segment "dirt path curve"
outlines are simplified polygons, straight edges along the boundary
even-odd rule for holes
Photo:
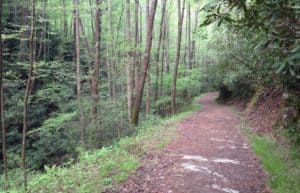
[[[257,160],[253,154],[248,144],[240,130],[240,118],[230,110],[230,107],[215,103],[216,94],[208,94],[199,101],[202,107],[200,111],[192,115],[176,124],[179,134],[179,138],[171,143],[161,155],[153,154],[148,155],[143,164],[138,170],[117,192],[121,192],[138,193],[142,192],[161,193],[260,193],[264,192],[265,176]]]

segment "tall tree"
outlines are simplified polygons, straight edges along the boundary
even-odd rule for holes
[[[158,41],[155,59],[155,63],[156,69],[155,68],[156,73],[155,86],[155,93],[154,100],[155,102],[158,98],[159,93],[159,73],[160,67],[159,63],[160,57],[160,52],[163,36],[163,32],[165,16],[166,6],[167,0],[163,0],[162,4],[161,17],[159,32],[159,36]],[[162,71],[161,73],[163,73]]]
[[[192,65],[195,66],[196,64],[196,36],[197,38],[196,32],[199,26],[198,27],[198,22],[199,8],[196,8],[195,11],[195,19],[193,32],[192,41],[191,55],[192,59]]]
[[[100,60],[100,42],[101,22],[101,15],[100,0],[96,0],[95,27],[95,35],[94,40],[95,38],[94,58],[94,63],[92,73],[92,94],[93,102],[92,109],[93,125],[94,123],[96,130],[98,126],[99,128],[98,119],[97,121],[98,115],[98,105],[100,97],[99,96],[99,80]],[[100,135],[102,136],[101,132]]]
[[[134,75],[135,81],[134,79],[135,85],[134,83],[136,90],[138,85],[139,71],[139,58],[140,52],[138,48],[139,48],[140,41],[139,34],[140,36],[139,29],[139,9],[140,3],[139,5],[139,0],[135,0],[135,12],[134,16],[135,20],[134,19],[135,27],[135,32],[134,36],[135,40],[135,48],[134,65]]]
[[[172,84],[171,103],[171,112],[172,114],[176,114],[177,113],[176,98],[176,93],[177,79],[178,67],[180,59],[181,46],[182,32],[182,28],[184,15],[185,5],[185,0],[183,0],[183,3],[181,7],[181,0],[179,0],[177,1],[178,11],[178,28],[177,45],[176,58],[175,62],[173,78]]]
[[[192,3],[188,2],[187,13],[187,39],[188,51],[187,49],[188,53],[187,55],[188,59],[188,68],[191,69],[192,67],[192,53],[191,36],[191,4]]]
[[[26,86],[24,101],[23,106],[24,104],[23,113],[23,120],[22,139],[21,156],[22,162],[21,164],[23,172],[24,182],[24,186],[25,192],[27,189],[27,181],[26,160],[26,138],[28,127],[28,115],[29,101],[29,97],[30,97],[33,85],[33,76],[35,57],[34,48],[35,28],[35,0],[31,0],[31,26],[29,42],[29,66],[28,77],[27,81]]]
[[[75,53],[76,75],[76,82],[77,96],[77,100],[80,113],[80,123],[81,137],[81,141],[82,145],[85,145],[86,129],[85,131],[84,120],[84,114],[82,101],[81,86],[81,74],[80,47],[80,24],[79,5],[79,0],[75,0],[73,1],[74,5],[74,16],[75,22],[74,26],[75,30]]]
[[[167,47],[167,21],[168,15],[169,14],[165,13],[165,18],[163,24],[163,35],[162,40],[163,38],[162,47],[162,54],[161,65],[160,84],[160,92],[162,96],[163,94],[163,87],[164,73],[166,64],[168,61],[167,56],[168,58]]]
[[[113,15],[113,0],[109,0],[109,7],[108,22],[109,35],[109,40],[111,43],[109,47],[107,44],[108,54],[108,65],[107,69],[108,73],[108,78],[109,94],[111,99],[116,100],[116,87],[114,78],[115,68],[115,41],[114,34]]]
[[[166,71],[169,75],[170,71],[170,57],[169,59],[170,55],[169,53],[170,49],[170,24],[169,19],[170,21],[170,16],[168,12],[167,10],[166,16],[165,31],[166,36],[165,34],[166,47],[165,51],[166,63]]]
[[[6,185],[8,176],[7,163],[6,144],[6,130],[4,122],[4,108],[3,83],[3,53],[2,34],[2,7],[3,3],[2,0],[0,0],[0,124],[2,132],[2,146],[3,164],[4,183],[4,189],[6,189]]]
[[[126,33],[125,31],[127,46],[126,61],[127,79],[127,97],[128,113],[128,117],[129,121],[130,121],[132,109],[133,107],[133,99],[132,95],[133,93],[132,66],[132,56],[131,45],[132,41],[131,34],[132,36],[131,29],[131,23],[130,4],[130,0],[126,0],[125,3],[126,9],[125,7],[126,17]]]
[[[151,65],[149,65],[148,66],[146,80],[146,107],[145,112],[146,110],[146,116],[150,113],[150,109],[151,95],[151,81],[150,77],[151,69]],[[150,0],[147,0],[146,3],[146,8],[145,6],[146,12],[145,22],[146,24],[146,33],[148,33],[149,29],[148,20],[149,22],[150,10]],[[149,64],[150,64],[151,56],[149,58]]]
[[[150,59],[151,50],[152,46],[153,30],[154,21],[157,5],[157,0],[153,0],[151,6],[151,11],[147,20],[147,31],[146,44],[144,56],[143,67],[141,77],[139,81],[138,89],[136,95],[135,100],[131,121],[132,124],[137,125],[138,123],[140,110],[143,93],[148,69],[149,69]]]

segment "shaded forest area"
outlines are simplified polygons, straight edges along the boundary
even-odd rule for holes
[[[1,182],[4,188],[12,187],[20,190],[22,186],[27,187],[27,179],[37,172],[44,172],[48,166],[69,164],[79,161],[83,152],[93,151],[112,144],[117,140],[135,133],[140,129],[139,125],[154,123],[161,117],[167,117],[189,109],[193,98],[205,92],[220,91],[220,101],[237,100],[250,101],[253,106],[271,93],[276,93],[281,105],[274,107],[280,111],[277,120],[278,124],[283,125],[292,145],[300,145],[300,139],[300,6],[297,0],[260,1],[234,0],[219,1],[215,0],[200,1],[196,0],[92,0],[86,1],[72,0],[1,0],[0,51],[0,82],[1,90],[0,99],[1,145]]]

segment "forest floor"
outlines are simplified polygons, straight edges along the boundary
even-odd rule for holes
[[[266,192],[266,183],[267,177],[260,164],[258,159],[254,154],[246,138],[241,131],[241,121],[239,116],[231,110],[230,106],[215,103],[216,94],[212,93],[206,95],[199,100],[202,109],[175,124],[178,134],[178,138],[170,143],[162,152],[153,151],[147,153],[143,160],[141,165],[137,171],[131,175],[127,181],[112,192],[119,192],[138,193],[142,192],[161,193],[260,193]]]

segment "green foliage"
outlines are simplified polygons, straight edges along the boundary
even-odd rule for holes
[[[294,146],[299,147],[300,145],[300,120],[298,117],[298,120],[294,122],[290,123],[286,129],[287,133],[287,135],[291,141]],[[299,152],[300,154],[300,151]]]
[[[276,143],[274,139],[268,137],[264,137],[252,136],[251,141],[253,147],[256,153],[260,156],[265,169],[269,172],[270,176],[269,180],[269,184],[272,189],[272,192],[277,193],[294,193],[299,192],[300,188],[299,184],[300,176],[299,174],[300,170],[300,158],[295,159],[291,159],[288,154],[290,151],[281,146]]]
[[[28,135],[32,134],[36,132],[50,132],[59,130],[63,128],[65,123],[71,120],[75,117],[77,113],[75,112],[70,112],[72,113],[67,113],[59,114],[54,117],[52,117],[46,120],[42,126],[42,127],[39,128],[35,130],[28,132]]]
[[[237,90],[245,90],[236,95],[250,97],[253,89],[263,86],[281,85],[283,83],[285,87],[295,91],[299,86],[297,82],[299,82],[299,41],[296,34],[299,32],[299,28],[295,22],[299,16],[299,12],[296,8],[292,8],[297,2],[293,0],[287,1],[283,0],[277,1],[255,1],[251,2],[245,1],[212,1],[202,8],[206,13],[206,19],[203,23],[203,27],[215,22],[219,25],[223,22],[227,23],[222,27],[227,29],[224,40],[224,32],[218,40],[210,43],[217,45],[212,48],[219,52],[219,60],[217,64],[217,69],[222,75],[218,84],[223,84],[235,93]],[[215,32],[214,35],[219,36]]]
[[[188,108],[187,112],[178,115],[174,117],[163,119],[155,117],[150,118],[139,126],[135,135],[128,137],[124,137],[111,146],[103,148],[99,150],[85,150],[82,148],[77,148],[78,156],[78,160],[75,164],[73,158],[59,166],[45,166],[44,172],[37,172],[29,171],[28,192],[36,193],[37,192],[43,193],[54,192],[76,192],[81,193],[98,192],[102,192],[106,189],[127,179],[128,175],[138,167],[140,159],[148,150],[154,150],[158,151],[165,147],[170,141],[176,137],[176,133],[169,123],[179,120],[185,117],[196,110],[200,110],[196,100],[192,108]],[[20,168],[9,172],[9,178],[10,186],[9,193],[16,193],[23,192],[23,180]],[[59,115],[47,122],[46,126],[51,128],[58,122],[71,119],[74,115],[73,113],[63,115]],[[0,178],[0,184],[3,183],[2,178]]]

